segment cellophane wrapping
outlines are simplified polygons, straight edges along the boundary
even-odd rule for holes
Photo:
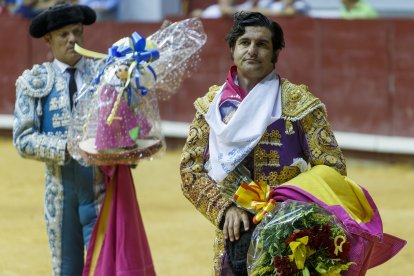
[[[350,248],[350,236],[340,221],[333,215],[315,203],[307,203],[290,200],[283,202],[278,202],[275,209],[266,215],[254,230],[248,252],[247,261],[248,274],[252,276],[267,275],[340,275],[342,271],[346,271],[353,264],[347,260]]]
[[[158,31],[146,39],[135,33],[130,37],[123,38],[112,45],[107,58],[100,61],[93,81],[84,86],[76,96],[75,105],[72,112],[72,120],[68,134],[68,150],[72,157],[85,165],[100,165],[135,164],[141,159],[150,157],[157,153],[162,152],[165,148],[165,141],[161,126],[158,99],[168,99],[177,92],[184,79],[188,78],[198,65],[201,48],[207,40],[201,21],[195,17],[174,23]]]
[[[158,94],[158,98],[164,100],[172,96],[178,89],[181,85],[182,81],[190,76],[197,68],[200,62],[200,55],[202,47],[207,42],[207,37],[204,31],[202,23],[199,18],[192,18],[176,22],[163,29],[156,32],[147,38],[156,44],[160,52],[160,57],[152,63],[157,75],[157,80],[155,83],[155,90]]]

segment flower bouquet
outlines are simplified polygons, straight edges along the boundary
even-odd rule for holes
[[[332,168],[324,165],[319,165],[311,168],[285,183],[275,187],[270,187],[259,181],[252,181],[248,170],[239,167],[233,172],[220,184],[224,195],[230,197],[233,192],[232,198],[237,205],[255,214],[255,222],[260,222],[253,231],[247,259],[249,275],[364,275],[367,270],[385,262],[397,254],[405,246],[406,241],[383,232],[381,217],[374,201],[367,190],[355,183],[349,178],[340,174]]]
[[[290,200],[276,204],[276,208],[264,217],[253,233],[247,257],[247,268],[250,276],[268,275],[341,275],[341,271],[346,271],[353,263],[348,261],[350,247],[349,235],[337,218],[315,203],[309,203]]]
[[[278,195],[278,188],[271,187],[262,181],[255,181],[250,178],[250,173],[246,167],[239,165],[224,181],[220,183],[223,194],[232,200],[238,206],[254,214],[252,222],[256,225],[252,233],[247,234],[250,241],[247,251],[238,253],[247,256],[246,260],[247,264],[243,269],[247,270],[248,275],[262,276],[269,275],[341,275],[341,271],[347,271],[353,263],[349,261],[348,255],[350,250],[352,237],[334,215],[316,203],[307,203],[289,199],[276,202]],[[240,260],[234,258],[236,251],[242,251],[246,246],[226,243],[226,251],[230,265],[233,271]]]

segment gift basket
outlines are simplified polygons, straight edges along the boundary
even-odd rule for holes
[[[115,42],[109,49],[107,55],[96,53],[82,48],[77,45],[74,49],[82,55],[101,59],[93,81],[84,86],[75,97],[75,106],[72,112],[72,120],[68,133],[68,152],[82,164],[106,165],[123,164],[135,164],[141,159],[149,157],[165,148],[165,142],[161,127],[158,103],[158,99],[167,99],[176,92],[183,80],[189,76],[199,62],[199,53],[206,40],[201,21],[195,17],[174,23],[158,31],[146,39],[136,32]]]
[[[341,271],[346,271],[353,264],[347,260],[350,247],[349,236],[344,228],[334,215],[329,213],[317,204],[289,200],[278,204],[274,210],[264,217],[253,233],[247,257],[247,269],[250,275],[254,276],[265,275],[341,275]]]

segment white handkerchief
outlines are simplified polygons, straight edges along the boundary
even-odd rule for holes
[[[252,89],[241,103],[229,122],[226,125],[222,120],[219,108],[219,104],[223,87],[215,97],[207,113],[205,118],[210,127],[209,139],[210,167],[208,173],[215,181],[220,182],[249,154],[259,141],[268,126],[281,117],[281,101],[280,82],[278,76],[273,71],[268,75]]]

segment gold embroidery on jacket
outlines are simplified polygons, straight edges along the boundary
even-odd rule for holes
[[[197,110],[195,117],[190,127],[189,134],[181,156],[180,170],[182,179],[182,190],[184,195],[196,208],[203,215],[216,226],[216,236],[214,246],[214,269],[215,275],[219,274],[222,259],[224,251],[224,240],[222,232],[219,228],[224,213],[232,203],[230,200],[223,196],[219,187],[207,174],[204,168],[205,154],[208,144],[208,140],[210,128],[204,118],[205,111],[207,112],[209,104],[218,90],[210,90],[206,97],[201,98],[196,101],[195,106]]]
[[[311,94],[307,86],[303,85],[298,85],[291,83],[287,80],[283,79],[282,82],[282,118],[286,119],[290,121],[295,121],[299,120],[314,110],[319,107],[324,107],[323,103],[317,98]]]
[[[314,165],[324,164],[332,167],[342,174],[346,176],[346,167],[344,158],[326,118],[325,113],[323,109],[316,109],[301,120],[302,127],[304,131],[306,140],[308,144],[309,152],[305,153],[309,156],[310,162]]]
[[[278,152],[275,150],[269,150],[267,153],[263,148],[259,147],[256,147],[254,151],[254,161],[255,167],[269,166],[278,167],[280,166],[279,161],[280,157]]]
[[[298,175],[299,175],[300,171],[301,170],[297,167],[291,166],[283,166],[282,170],[279,173],[273,170],[267,175],[263,172],[263,168],[262,166],[260,167],[255,167],[255,179],[257,179],[260,181],[265,181],[268,185],[273,186],[277,186],[293,178]]]
[[[285,133],[288,135],[293,135],[295,132],[294,131],[292,122],[288,120],[286,120],[285,123]]]

